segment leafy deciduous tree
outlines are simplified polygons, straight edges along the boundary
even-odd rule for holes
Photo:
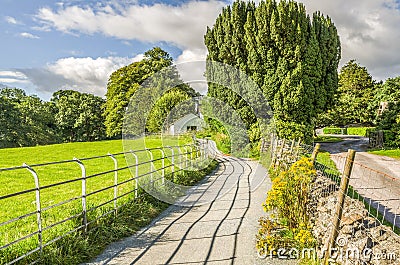
[[[339,87],[335,99],[335,106],[320,118],[323,120],[327,120],[329,124],[340,125],[345,125],[355,123],[363,124],[364,123],[372,123],[375,117],[377,106],[372,106],[374,95],[374,82],[366,67],[360,66],[355,60],[351,60],[341,68],[339,76]]]
[[[102,108],[104,104],[105,100],[95,95],[78,92],[71,90],[62,90],[54,93],[51,102],[54,104],[56,113],[55,114],[56,123],[58,128],[61,132],[62,137],[64,141],[90,141],[105,139],[105,132],[104,119],[102,115]]]

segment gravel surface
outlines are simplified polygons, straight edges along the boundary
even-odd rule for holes
[[[261,259],[257,256],[255,246],[255,236],[258,230],[258,219],[265,214],[262,208],[262,204],[266,197],[266,192],[272,187],[265,168],[254,161],[225,156],[217,154],[220,165],[218,169],[199,185],[186,197],[181,199],[187,204],[191,202],[191,206],[187,207],[172,205],[148,226],[130,237],[111,245],[99,256],[91,262],[86,264],[220,264],[275,264],[279,265],[296,264],[296,261],[286,261],[274,259]]]

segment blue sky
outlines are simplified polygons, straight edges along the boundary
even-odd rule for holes
[[[161,47],[170,53],[177,63],[188,61],[205,59],[206,49],[203,43],[203,37],[206,27],[212,25],[223,6],[227,5],[231,1],[194,1],[172,0],[141,1],[136,0],[86,1],[75,0],[63,1],[35,0],[0,0],[0,31],[2,35],[0,46],[0,84],[23,88],[30,94],[35,94],[45,99],[49,99],[52,93],[60,89],[70,88],[103,96],[106,90],[106,85],[109,74],[120,67],[140,59],[144,52],[156,45]],[[309,13],[319,10],[333,19],[338,29],[342,44],[342,65],[350,59],[355,59],[368,68],[374,79],[380,80],[400,75],[400,15],[398,2],[391,0],[303,0]]]

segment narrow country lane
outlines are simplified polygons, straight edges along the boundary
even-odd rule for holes
[[[350,185],[354,187],[358,192],[362,196],[391,222],[400,228],[400,161],[396,159],[384,156],[379,156],[365,152],[368,147],[368,138],[356,136],[340,136],[344,141],[336,143],[325,143],[321,144],[321,148],[331,153],[331,159],[335,162],[338,169],[343,172],[346,153],[348,149],[353,149],[357,151],[350,181]]]
[[[258,230],[258,219],[265,214],[262,209],[262,204],[271,185],[266,169],[254,161],[225,156],[217,153],[217,158],[220,162],[219,168],[191,192],[189,196],[183,198],[186,205],[189,201],[193,206],[185,207],[174,205],[170,207],[148,226],[131,237],[111,245],[98,257],[91,264],[229,264],[292,264],[297,262],[273,260],[262,260],[257,255],[255,247],[255,236]]]

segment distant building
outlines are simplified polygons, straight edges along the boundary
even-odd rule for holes
[[[188,132],[193,131],[198,131],[206,127],[205,121],[197,115],[191,113],[175,121],[170,125],[168,133],[172,135],[177,135]]]

